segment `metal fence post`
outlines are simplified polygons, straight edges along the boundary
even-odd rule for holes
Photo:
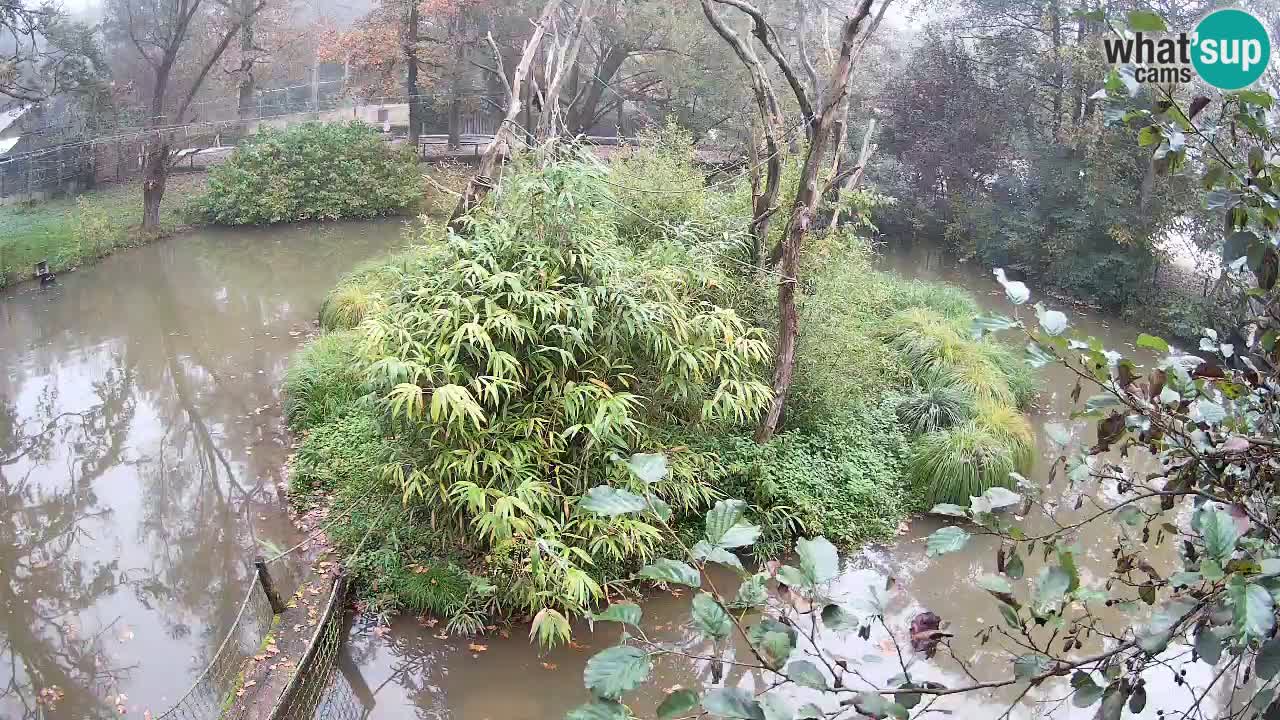
[[[260,555],[255,558],[254,564],[256,568],[258,581],[270,604],[272,609],[275,614],[283,614],[287,608],[275,588],[274,583],[267,568],[265,559]]]

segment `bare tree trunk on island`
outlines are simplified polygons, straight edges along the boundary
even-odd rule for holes
[[[818,204],[826,189],[818,188],[818,177],[822,168],[827,144],[832,138],[832,128],[847,92],[859,28],[863,20],[869,16],[872,0],[862,0],[855,15],[846,18],[838,60],[824,88],[813,105],[812,121],[809,125],[810,142],[787,229],[782,241],[779,262],[779,331],[772,388],[773,397],[755,435],[757,443],[767,443],[778,430],[794,375],[796,346],[798,335],[798,310],[796,304],[800,253]],[[809,96],[795,79],[796,75],[781,54],[771,53],[792,85],[800,105],[804,107]],[[756,18],[756,37],[769,37],[772,31],[763,25],[759,12],[740,0],[716,0],[739,8]]]
[[[532,35],[525,44],[520,59],[509,81],[502,66],[501,54],[491,34],[486,37],[495,55],[498,72],[506,88],[507,102],[507,111],[492,140],[485,150],[476,172],[468,183],[448,223],[449,229],[455,232],[462,232],[466,215],[481,202],[493,186],[492,176],[504,151],[513,145],[516,122],[522,109],[523,87],[552,16],[562,0],[547,0]]]

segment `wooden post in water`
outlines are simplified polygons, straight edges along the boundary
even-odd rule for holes
[[[260,555],[255,558],[254,562],[257,572],[258,581],[271,606],[273,613],[278,614],[284,613],[287,607],[280,597],[274,586],[274,583],[267,568],[265,559]]]

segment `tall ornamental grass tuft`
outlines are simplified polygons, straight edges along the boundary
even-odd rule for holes
[[[931,507],[939,503],[952,503],[968,506],[970,496],[980,496],[988,489],[996,486],[1014,488],[1010,473],[1020,471],[1013,450],[1005,439],[976,421],[970,421],[954,428],[924,435],[916,441],[907,465],[907,475],[911,484],[924,495],[926,506]]]

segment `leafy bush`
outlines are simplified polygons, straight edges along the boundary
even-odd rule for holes
[[[722,467],[716,483],[720,490],[764,508],[785,508],[794,522],[789,534],[819,533],[844,544],[891,538],[908,511],[918,505],[906,492],[903,481],[908,443],[890,407],[860,408],[845,415],[830,418],[825,427],[782,432],[766,445],[758,445],[749,437],[729,437],[716,444]]]
[[[613,460],[618,456],[662,446],[661,429],[751,423],[770,397],[762,375],[771,350],[762,333],[716,302],[721,288],[734,284],[717,265],[696,259],[697,250],[657,240],[637,249],[620,241],[600,171],[585,163],[562,161],[540,171],[518,168],[507,176],[499,193],[469,217],[467,231],[438,241],[443,263],[409,266],[357,331],[362,334],[360,368],[378,398],[378,411],[388,418],[382,432],[397,437],[395,456],[383,465],[383,472],[413,508],[429,509],[437,534],[483,558],[475,573],[503,578],[497,601],[506,611],[542,612],[539,628],[567,632],[566,616],[581,612],[603,595],[602,581],[590,572],[594,556],[636,563],[651,555],[658,535],[650,524],[628,518],[600,519],[573,512],[579,496],[606,479],[636,484],[681,512],[705,506],[714,494],[691,452],[678,455],[668,475],[646,486]]]
[[[386,257],[364,263],[342,278],[326,296],[319,311],[320,326],[328,331],[354,328],[375,311],[385,308],[389,292],[400,284],[406,274],[420,274],[438,269],[448,254],[433,228],[429,227],[424,230],[419,244]]]
[[[312,428],[302,440],[294,457],[290,489],[295,500],[304,504],[309,502],[317,492],[326,492],[342,487],[367,488],[377,477],[375,459],[389,455],[389,447],[382,434],[380,422],[368,410],[351,412],[348,405],[343,412]]]
[[[208,191],[197,203],[208,222],[233,225],[373,217],[397,213],[417,202],[422,194],[422,184],[411,149],[388,146],[374,128],[357,122],[346,124],[306,123],[283,130],[262,129],[242,142],[226,162],[210,170]]]
[[[363,394],[361,378],[356,367],[356,345],[358,338],[353,332],[333,332],[323,334],[304,347],[294,359],[286,373],[284,384],[284,411],[287,422],[296,430],[305,430],[317,426],[342,413]]]
[[[662,128],[641,132],[639,145],[611,164],[608,176],[617,201],[624,208],[615,215],[619,235],[628,239],[649,241],[653,238],[655,221],[674,235],[689,228],[699,219],[706,202],[705,179],[703,174],[694,164],[692,136],[671,119]]]

